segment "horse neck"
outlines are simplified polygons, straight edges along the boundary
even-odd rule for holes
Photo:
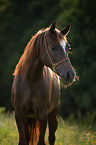
[[[29,68],[28,67],[27,74],[27,78],[32,81],[35,81],[41,78],[43,74],[43,67],[44,67],[39,59],[38,59],[34,61],[33,61]]]

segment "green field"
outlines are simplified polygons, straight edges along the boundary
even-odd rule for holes
[[[96,145],[96,131],[93,125],[91,125],[89,126],[85,124],[81,125],[82,123],[80,122],[76,123],[72,117],[69,118],[64,121],[63,119],[59,117],[59,125],[56,134],[56,141],[55,145]],[[14,112],[13,114],[9,113],[4,114],[4,108],[0,108],[0,145],[17,145],[18,141],[18,133],[14,118]],[[46,135],[46,139],[47,145],[48,145],[48,130],[47,128]]]

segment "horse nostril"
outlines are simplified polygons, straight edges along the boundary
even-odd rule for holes
[[[67,77],[70,78],[70,72],[68,71],[67,73]]]

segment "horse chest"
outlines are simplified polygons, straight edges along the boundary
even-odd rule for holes
[[[36,104],[36,108],[47,108],[48,110],[48,112],[50,112],[55,108],[58,103],[60,99],[60,84],[58,79],[54,76],[54,78],[51,78],[50,80],[50,78],[46,81],[40,84],[39,85],[38,90],[35,92],[34,97],[35,95],[34,100],[34,104]]]
[[[49,100],[51,92],[51,88],[49,84],[47,83],[40,83],[37,88],[39,88],[32,94],[34,94],[34,98],[33,101],[34,99],[34,104],[38,105],[36,106],[39,107],[41,106],[44,107],[49,105]]]

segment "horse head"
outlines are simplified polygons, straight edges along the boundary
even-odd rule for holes
[[[57,29],[56,28],[56,24],[58,23],[54,22],[53,22],[49,28],[45,29],[44,34],[44,49],[42,49],[41,54],[41,59],[43,64],[53,69],[53,71],[54,71],[60,76],[61,80],[61,81],[64,85],[68,85],[72,83],[74,81],[76,74],[75,76],[75,71],[72,66],[70,60],[68,56],[68,53],[70,49],[70,46],[67,41],[66,37],[70,30],[71,26],[71,24],[69,24],[64,28],[60,31]]]

